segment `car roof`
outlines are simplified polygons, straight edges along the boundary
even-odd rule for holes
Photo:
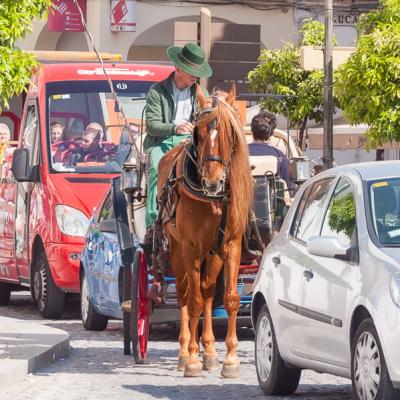
[[[376,161],[348,164],[341,166],[335,167],[331,169],[324,172],[323,175],[339,174],[349,172],[355,172],[359,174],[362,180],[372,180],[376,179],[387,178],[400,177],[400,160],[390,160],[388,161]]]

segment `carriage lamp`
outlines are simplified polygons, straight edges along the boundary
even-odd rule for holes
[[[310,160],[306,157],[295,157],[297,158],[292,158],[290,161],[289,169],[290,175],[294,181],[299,182],[303,182],[311,177],[310,164]]]
[[[139,190],[139,185],[138,172],[136,163],[126,162],[125,162],[122,169],[121,174],[121,191],[128,194],[128,193],[132,193]]]

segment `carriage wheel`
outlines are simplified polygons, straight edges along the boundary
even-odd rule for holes
[[[138,249],[135,253],[131,277],[131,336],[133,353],[136,364],[143,364],[147,359],[147,347],[149,335],[149,301],[147,297],[148,287],[148,272],[143,250]]]

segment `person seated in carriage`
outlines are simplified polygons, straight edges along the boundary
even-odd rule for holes
[[[277,175],[286,182],[288,189],[292,190],[294,185],[289,176],[289,161],[283,152],[275,147],[268,144],[268,140],[272,136],[277,125],[277,121],[276,117],[273,113],[266,111],[261,111],[256,115],[254,116],[251,122],[251,130],[253,138],[253,142],[248,145],[250,156],[273,156],[277,158]]]
[[[196,98],[196,83],[200,77],[209,77],[213,74],[211,68],[207,62],[204,50],[195,43],[191,42],[182,47],[172,46],[167,49],[167,56],[175,66],[175,71],[167,78],[153,85],[148,92],[146,103],[146,117],[147,135],[144,142],[144,150],[147,155],[148,162],[146,212],[146,225],[147,231],[143,246],[149,264],[151,264],[151,255],[153,243],[153,226],[158,216],[157,195],[158,164],[163,155],[176,146],[184,139],[190,138],[194,128],[192,121],[194,115],[198,109]],[[202,88],[203,94],[208,95],[206,90]]]

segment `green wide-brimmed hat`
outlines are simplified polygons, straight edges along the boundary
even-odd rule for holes
[[[184,71],[188,73],[197,77],[209,77],[213,74],[210,66],[205,59],[205,53],[203,49],[193,42],[188,42],[184,47],[172,46],[167,49],[167,55],[174,65],[180,68]]]

